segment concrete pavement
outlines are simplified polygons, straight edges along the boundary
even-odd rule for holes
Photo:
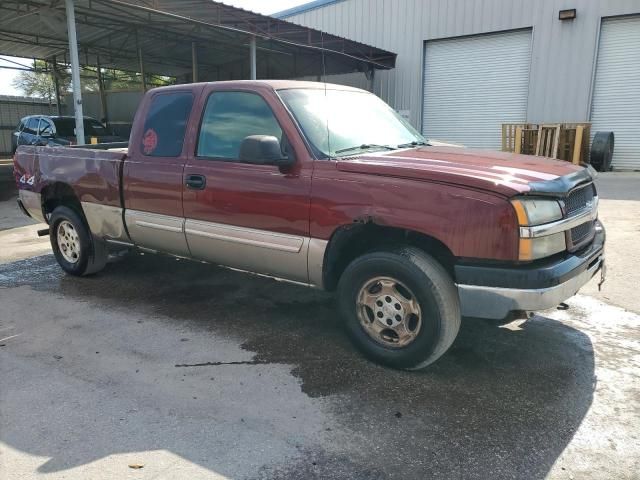
[[[632,173],[610,172],[604,174],[600,174],[596,181],[600,199],[599,217],[603,222],[607,231],[606,261],[607,265],[607,279],[601,291],[598,291],[596,278],[582,289],[582,293],[590,295],[601,300],[640,313],[640,297],[637,293],[637,288],[640,283],[640,173]]]

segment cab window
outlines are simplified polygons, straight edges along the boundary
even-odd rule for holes
[[[263,98],[257,94],[246,92],[214,92],[209,97],[203,115],[197,146],[197,156],[209,158],[215,160],[237,161],[242,141],[248,136],[255,135],[267,135],[276,137],[279,141],[283,142],[283,132],[271,109]]]
[[[190,92],[161,93],[153,97],[144,124],[140,149],[144,155],[156,157],[178,157],[182,152],[186,128],[193,101],[193,96]]]
[[[53,136],[54,131],[53,126],[53,124],[49,121],[45,119],[42,119],[40,125],[40,135],[43,136]]]
[[[27,120],[23,133],[34,135],[36,135],[38,131],[39,119],[38,117],[32,117]]]

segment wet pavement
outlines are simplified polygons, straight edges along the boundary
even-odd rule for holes
[[[57,478],[323,478],[542,478],[636,478],[640,450],[638,446],[640,317],[580,295],[569,302],[570,310],[555,310],[505,329],[484,321],[466,321],[452,349],[428,371],[414,373],[395,371],[372,364],[356,353],[342,332],[332,295],[203,264],[146,255],[133,255],[90,278],[78,279],[63,275],[50,254],[0,266],[1,338],[0,356],[3,385],[1,401],[5,479],[36,471]],[[128,463],[144,464],[144,469],[133,472]]]
[[[407,373],[369,363],[353,349],[343,332],[332,295],[208,265],[158,256],[131,254],[98,275],[79,279],[64,275],[51,255],[36,256],[29,250],[0,264],[0,477],[4,479],[41,478],[96,479],[106,478],[369,479],[479,478],[638,479],[640,468],[640,315],[582,294],[569,300],[569,310],[549,310],[529,320],[500,327],[487,321],[465,321],[452,349],[427,371]],[[613,257],[620,283],[634,269]],[[624,189],[612,188],[621,201],[636,201]]]

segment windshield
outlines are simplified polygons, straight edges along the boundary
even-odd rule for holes
[[[305,135],[319,157],[327,157],[352,155],[364,150],[386,150],[399,148],[413,144],[423,144],[426,140],[392,109],[375,95],[366,92],[326,89],[290,89],[278,91],[279,94],[300,125]]]
[[[56,127],[57,135],[61,137],[75,137],[75,118],[58,118],[53,120]],[[94,119],[88,119],[84,118],[84,125],[85,135],[90,136],[107,136],[108,132],[105,127],[101,123]]]

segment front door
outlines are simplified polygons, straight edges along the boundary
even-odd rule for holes
[[[204,110],[193,151],[185,166],[183,202],[187,243],[193,257],[241,269],[280,277],[304,283],[308,282],[307,254],[309,243],[309,203],[312,162],[291,120],[274,92],[267,89],[244,91],[220,85],[210,85],[203,93],[201,100]],[[242,140],[249,135],[269,135],[277,137],[289,155],[295,155],[296,161],[294,166],[284,171],[273,165],[258,165],[239,162],[239,151]]]

